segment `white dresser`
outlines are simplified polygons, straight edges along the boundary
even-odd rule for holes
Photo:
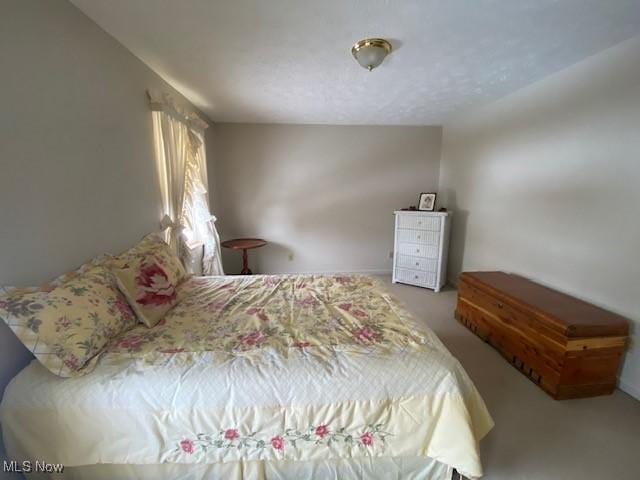
[[[395,234],[393,264],[393,283],[402,283],[429,288],[438,292],[446,282],[446,272],[451,213],[447,212],[395,211]]]

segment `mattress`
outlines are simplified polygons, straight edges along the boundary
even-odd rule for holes
[[[181,285],[179,302],[154,329],[138,326],[122,335],[107,348],[91,374],[77,378],[58,378],[34,361],[8,384],[0,409],[4,441],[10,455],[64,464],[70,470],[105,464],[119,468],[187,467],[284,464],[301,466],[330,461],[363,462],[422,457],[425,465],[453,467],[470,478],[482,476],[478,442],[494,425],[482,399],[458,362],[429,329],[419,327],[410,313],[375,280],[364,276],[254,276],[250,277],[195,277]]]

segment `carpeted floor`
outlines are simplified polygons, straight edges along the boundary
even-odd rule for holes
[[[449,288],[437,294],[429,290],[398,284],[394,285],[385,277],[390,291],[403,301],[412,312],[435,332],[463,365],[482,395],[497,425],[480,444],[486,480],[583,480],[588,479],[599,480],[640,478],[638,471],[640,462],[640,401],[617,389],[613,395],[587,399],[555,401],[504,360],[499,354],[456,321],[453,316],[457,292]]]

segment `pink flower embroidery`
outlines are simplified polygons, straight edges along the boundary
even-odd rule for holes
[[[278,282],[277,278],[273,277],[265,277],[263,281],[264,286],[271,287],[275,286],[279,283]]]
[[[342,309],[340,310],[348,311],[351,309],[352,305],[351,303],[343,303],[338,305],[338,308]]]
[[[265,340],[265,336],[259,331],[253,331],[246,334],[238,336],[238,338],[241,344],[247,346],[259,345]]]
[[[364,311],[360,310],[355,310],[352,312],[354,316],[361,317],[359,318],[367,317],[367,315]]]
[[[234,440],[240,436],[237,430],[235,429],[227,429],[224,434],[224,437],[225,439],[233,441]]]
[[[341,284],[342,285],[348,284],[352,282],[353,279],[351,277],[347,276],[339,276],[335,278],[336,282]]]
[[[185,439],[180,442],[180,446],[183,451],[189,454],[192,454],[194,449],[193,448],[194,446],[192,441],[187,439]]]
[[[329,429],[328,429],[327,425],[320,425],[316,427],[315,432],[315,433],[318,437],[322,438],[329,433]]]
[[[177,296],[175,286],[170,282],[168,277],[164,270],[155,262],[150,264],[143,264],[140,268],[139,274],[136,278],[136,282],[142,291],[136,300],[138,304],[147,305],[162,305],[173,302]]]
[[[296,347],[300,348],[304,348],[310,346],[310,343],[306,341],[297,341],[292,344]]]
[[[357,329],[352,332],[354,340],[355,340],[361,343],[373,343],[381,341],[383,337],[382,334],[379,333],[367,326]]]
[[[367,446],[371,446],[373,442],[373,436],[368,432],[364,432],[360,437],[360,439],[363,445]]]
[[[274,436],[271,440],[271,444],[274,449],[279,450],[283,450],[284,448],[284,440],[281,436],[277,435],[279,436]]]

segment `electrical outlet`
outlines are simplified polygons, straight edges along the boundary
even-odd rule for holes
[[[290,253],[288,256],[288,260],[291,261],[295,260],[294,259],[294,257],[293,253]]]

